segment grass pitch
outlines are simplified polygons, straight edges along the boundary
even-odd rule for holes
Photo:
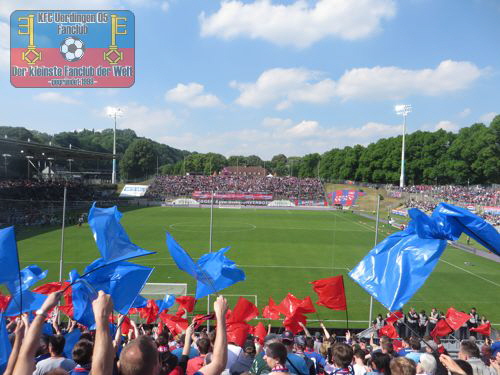
[[[348,212],[338,211],[269,210],[259,209],[214,209],[213,251],[231,245],[227,255],[245,271],[247,279],[225,290],[223,294],[233,295],[229,302],[234,304],[238,295],[256,295],[260,309],[267,304],[268,297],[273,297],[277,303],[289,292],[301,298],[307,296],[316,297],[309,283],[314,280],[340,274],[344,275],[349,313],[350,327],[367,327],[370,296],[346,275],[374,245],[374,222]],[[132,241],[146,249],[157,251],[155,255],[139,258],[133,261],[156,268],[149,282],[188,283],[188,293],[195,293],[195,284],[191,278],[175,266],[165,245],[165,232],[170,231],[177,241],[195,258],[208,251],[210,210],[206,208],[183,208],[152,207],[126,211],[122,221]],[[411,306],[428,311],[433,307],[445,311],[450,306],[467,311],[473,306],[495,323],[500,323],[498,296],[500,291],[500,267],[498,263],[448,247],[433,273],[407,306],[405,311]],[[58,280],[61,230],[57,229],[46,231],[31,229],[20,234],[18,243],[21,265],[37,264],[50,272],[45,282]],[[87,223],[80,227],[72,226],[65,229],[64,277],[74,268],[81,272],[86,265],[100,256]],[[326,326],[345,327],[345,312],[318,307],[318,314],[309,314],[310,319],[332,320]],[[206,299],[198,301],[195,313],[206,312]],[[380,226],[379,241],[393,231],[389,227]],[[386,314],[384,308],[374,300],[374,317],[378,313]]]

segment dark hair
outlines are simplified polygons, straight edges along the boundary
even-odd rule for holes
[[[79,340],[75,345],[72,351],[72,357],[73,361],[82,366],[83,366],[92,362],[93,344],[91,341],[85,339],[83,340]]]
[[[166,375],[170,373],[170,372],[174,370],[178,363],[178,358],[169,351],[165,352],[160,352],[159,354],[159,358],[161,367],[160,371],[160,375]]]
[[[153,370],[159,363],[159,355],[154,341],[148,336],[140,336],[136,339],[131,341],[121,352],[119,362],[121,375],[136,375],[151,374]]]
[[[65,339],[63,335],[52,335],[54,336],[49,336],[49,351],[55,352],[53,354],[60,355],[63,353],[65,344]]]
[[[375,352],[371,354],[371,359],[370,363],[373,369],[375,366],[374,370],[378,370],[378,371],[388,375],[391,373],[390,369],[390,365],[391,357],[387,354],[386,354],[379,352]]]
[[[168,333],[164,332],[162,332],[162,333],[158,335],[157,341],[157,345],[160,346],[167,346],[168,344]]]
[[[281,365],[285,365],[287,358],[288,353],[286,347],[282,343],[278,342],[273,342],[267,346],[266,353],[266,357],[269,357],[278,361]]]
[[[421,348],[420,339],[412,336],[411,338],[410,336],[409,342],[411,349],[416,350],[420,350]]]
[[[356,349],[353,354],[354,357],[358,358],[363,359],[364,362],[366,356],[366,352],[364,350],[360,349]]]
[[[197,346],[200,353],[201,354],[206,354],[210,351],[211,345],[211,343],[209,339],[205,338],[201,338],[197,340],[196,345]]]
[[[394,375],[416,375],[416,366],[415,362],[405,357],[397,357],[390,361],[390,366],[391,374]]]
[[[383,342],[385,343],[381,343],[381,347],[383,351],[384,351],[388,354],[390,354],[394,353],[394,349],[393,344],[392,342]]]
[[[457,359],[456,361],[455,359],[456,364],[464,371],[466,375],[473,375],[473,369],[471,365],[471,364],[464,360]],[[450,373],[454,374],[456,373],[452,372]]]
[[[80,339],[81,340],[85,339],[93,342],[94,340],[93,336],[92,336],[91,332],[85,332],[81,334]]]
[[[306,347],[308,348],[312,348],[310,349],[314,348],[314,338],[312,337],[306,337],[305,342],[306,340]]]
[[[354,354],[352,347],[346,344],[342,343],[337,343],[333,345],[331,353],[332,358],[335,365],[341,368],[346,368],[351,364]]]
[[[478,358],[480,357],[480,353],[479,349],[476,344],[470,341],[466,340],[462,341],[459,349],[469,357],[473,357]]]

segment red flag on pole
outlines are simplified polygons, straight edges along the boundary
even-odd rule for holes
[[[398,335],[396,330],[392,323],[389,323],[382,327],[379,331],[379,336],[386,336],[393,339],[398,338]]]
[[[276,320],[280,319],[280,312],[278,309],[276,304],[272,298],[270,296],[268,305],[263,308],[262,314],[263,318],[269,319]]]
[[[329,278],[321,279],[311,282],[314,290],[317,293],[319,300],[315,303],[333,310],[346,310],[347,306],[344,285],[343,278],[342,274],[338,276],[331,277]]]
[[[389,323],[395,323],[395,322],[403,317],[403,314],[401,310],[399,310],[397,311],[391,312],[389,317],[386,318],[386,322]]]
[[[486,336],[490,336],[491,334],[491,324],[489,321],[488,323],[482,324],[475,328],[470,328],[470,331],[479,333]]]
[[[237,322],[247,322],[251,320],[259,315],[259,311],[257,307],[253,303],[240,296],[228,320],[228,323]]]
[[[196,304],[196,300],[194,297],[190,296],[178,296],[180,297],[176,297],[176,301],[179,305],[181,307],[187,311],[188,312],[193,312],[195,304]]]
[[[470,318],[469,314],[457,311],[457,310],[451,307],[447,310],[447,311],[445,320],[451,328],[454,331],[458,330],[462,325],[470,319]]]
[[[235,322],[227,325],[227,341],[232,342],[241,347],[243,347],[246,340],[250,331],[251,326],[244,322]]]
[[[175,336],[181,333],[186,330],[189,324],[187,320],[176,316],[168,314],[163,311],[159,316],[160,318],[165,324],[173,335]]]
[[[255,328],[254,333],[255,337],[257,337],[259,341],[260,344],[263,345],[265,336],[267,335],[267,331],[263,323],[261,322],[259,322]]]
[[[437,323],[434,329],[431,331],[430,335],[433,337],[442,337],[447,335],[452,332],[453,332],[453,330],[449,325],[445,319],[440,319]]]

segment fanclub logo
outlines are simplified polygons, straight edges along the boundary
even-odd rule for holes
[[[60,45],[60,50],[61,54],[66,61],[70,62],[74,62],[80,60],[84,55],[85,50],[85,46],[84,42],[80,39],[75,37],[68,37],[62,41]]]

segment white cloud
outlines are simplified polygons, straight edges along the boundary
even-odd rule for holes
[[[402,133],[403,127],[402,125],[390,125],[373,122],[369,122],[360,127],[353,127],[338,131],[337,135],[341,136],[345,136],[355,138],[369,138],[376,137],[378,138],[383,137],[396,136]]]
[[[42,92],[42,93],[34,95],[33,98],[38,101],[51,103],[74,104],[79,104],[81,103],[77,100],[73,98],[58,92]]]
[[[490,113],[486,113],[481,116],[480,115],[479,121],[480,123],[484,123],[485,125],[489,125],[496,115],[498,115],[498,113],[494,112],[488,112]]]
[[[285,131],[285,135],[295,138],[311,137],[312,136],[317,135],[318,131],[320,131],[319,124],[317,121],[303,121]]]
[[[280,110],[288,108],[295,102],[323,103],[328,101],[332,96],[334,92],[334,82],[329,79],[320,79],[322,75],[318,72],[302,68],[292,68],[288,69],[280,68],[275,68],[263,72],[259,77],[255,83],[247,83],[231,82],[230,86],[239,90],[241,95],[235,101],[242,106],[255,107],[260,107],[270,102],[274,102],[278,101],[276,108]]]
[[[375,99],[379,100],[390,99],[401,99],[413,95],[437,96],[467,88],[482,75],[483,71],[471,62],[444,60],[434,69],[411,70],[394,67],[355,68],[345,72],[336,82],[329,78],[325,77],[323,73],[302,68],[276,68],[267,70],[260,74],[256,81],[251,83],[243,83],[232,81],[230,86],[239,90],[240,94],[236,101],[239,105],[258,108],[273,102],[277,110],[287,109],[297,102],[316,103],[327,103],[334,97],[338,97],[343,100],[356,99]]]
[[[338,80],[336,94],[344,100],[356,98],[381,99],[401,99],[408,96],[417,94],[435,96],[464,89],[481,76],[481,71],[475,64],[465,61],[444,60],[434,69],[409,70],[396,67],[389,67],[357,68],[348,71]]]
[[[262,125],[265,127],[287,127],[293,124],[291,119],[286,119],[271,117],[267,117],[262,121]]]
[[[166,133],[177,126],[180,121],[169,108],[157,109],[135,103],[129,103],[129,104],[114,106],[107,106],[102,109],[99,114],[102,117],[110,117],[118,107],[120,109],[121,113],[117,121],[119,128],[129,128],[137,132],[138,135],[157,139],[165,132]]]
[[[443,129],[444,130],[450,132],[457,132],[459,128],[460,127],[456,124],[452,122],[447,120],[442,120],[444,121],[441,121],[435,125],[435,130]]]
[[[471,114],[471,110],[470,108],[466,108],[457,115],[461,118],[463,118],[467,117]]]
[[[8,23],[0,21],[0,70],[8,70],[10,63],[10,54],[9,50],[10,46],[10,29]]]
[[[326,37],[335,37],[347,40],[355,40],[368,37],[379,31],[382,20],[392,18],[396,12],[395,0],[319,0],[311,5],[305,0],[298,0],[289,5],[281,4],[274,4],[269,0],[259,0],[249,3],[237,0],[221,2],[220,10],[210,15],[200,14],[201,36],[216,36],[227,40],[239,37],[247,37],[253,39],[262,39],[281,46],[289,45],[301,48],[307,47],[316,42]]]
[[[187,105],[191,107],[214,107],[218,106],[222,104],[220,100],[215,95],[211,94],[204,94],[204,86],[198,83],[191,82],[193,83],[184,84],[180,83],[174,88],[168,91],[165,95],[165,100],[181,103]]]
[[[170,6],[168,1],[163,1],[160,6],[162,11],[164,12],[168,12]]]

